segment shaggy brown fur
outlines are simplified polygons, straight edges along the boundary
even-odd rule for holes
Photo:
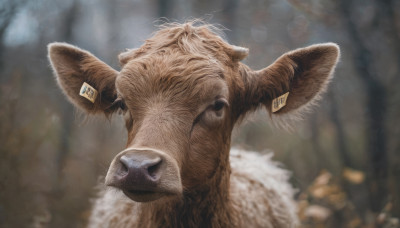
[[[216,189],[206,194],[199,193],[189,194],[181,198],[160,200],[150,203],[136,203],[127,199],[122,193],[101,188],[100,196],[95,201],[89,224],[90,228],[107,227],[130,227],[134,228],[145,227],[243,227],[295,227],[297,221],[295,203],[292,199],[294,192],[288,181],[289,173],[279,168],[277,164],[271,161],[271,155],[262,155],[254,152],[232,149],[230,159],[232,170],[230,177],[230,183],[229,192]]]
[[[122,67],[118,73],[89,53],[68,44],[56,43],[49,45],[49,57],[61,88],[73,103],[89,113],[112,113],[119,109],[124,112],[128,134],[127,148],[114,158],[106,178],[106,183],[111,184],[116,181],[114,176],[119,168],[120,158],[130,151],[152,150],[170,162],[168,167],[163,170],[163,179],[158,185],[158,189],[169,189],[172,182],[178,190],[154,201],[143,203],[136,203],[114,191],[104,191],[95,204],[90,222],[90,227],[292,227],[296,225],[295,206],[292,200],[293,191],[287,183],[287,174],[270,161],[250,152],[230,156],[230,142],[232,129],[237,121],[249,111],[264,104],[270,112],[272,99],[290,91],[287,105],[276,113],[271,113],[272,117],[296,114],[311,104],[325,88],[339,57],[339,50],[336,44],[315,45],[287,53],[265,69],[254,71],[239,61],[248,55],[247,49],[230,45],[210,30],[210,25],[194,26],[191,22],[181,25],[175,24],[161,29],[140,48],[123,53],[119,57]],[[93,104],[77,94],[83,82],[87,82],[102,94]]]

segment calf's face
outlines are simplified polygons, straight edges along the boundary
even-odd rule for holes
[[[229,97],[228,86],[223,76],[221,66],[202,57],[187,55],[176,55],[172,54],[165,57],[154,55],[148,58],[139,58],[126,64],[117,77],[115,83],[119,108],[124,112],[128,134],[127,149],[119,153],[114,159],[107,174],[106,184],[122,189],[127,196],[136,201],[149,201],[165,195],[182,193],[182,185],[187,189],[193,188],[201,184],[212,175],[219,163],[220,157],[219,151],[223,151],[226,144],[226,138],[230,134],[228,103]]]
[[[239,61],[247,55],[247,49],[230,45],[203,27],[184,26],[162,30],[137,50],[131,50],[120,55],[121,71],[116,71],[90,53],[74,46],[62,43],[49,44],[49,58],[57,78],[57,82],[71,102],[88,113],[103,113],[109,115],[115,112],[123,113],[128,133],[127,148],[117,154],[111,163],[106,178],[106,184],[122,190],[126,196],[135,201],[142,202],[155,200],[165,196],[179,196],[182,192],[202,188],[222,170],[229,166],[230,135],[234,124],[241,115],[263,104],[270,112],[273,99],[289,92],[285,106],[270,115],[279,116],[290,115],[310,104],[325,88],[339,55],[338,47],[333,44],[316,45],[286,53],[270,66],[258,71],[253,71]],[[91,101],[80,95],[82,83],[87,83],[98,91],[98,96]]]

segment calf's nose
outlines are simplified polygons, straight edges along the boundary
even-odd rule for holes
[[[109,185],[119,188],[125,191],[153,191],[156,189],[160,179],[162,171],[161,169],[163,165],[163,159],[157,154],[150,151],[142,151],[131,151],[120,157],[118,166],[113,179],[114,179]]]
[[[170,196],[182,194],[182,183],[180,177],[180,170],[177,161],[168,154],[161,150],[144,148],[129,148],[119,153],[112,161],[105,179],[105,184],[120,189],[129,198],[137,202],[146,202],[153,201],[165,196]]]

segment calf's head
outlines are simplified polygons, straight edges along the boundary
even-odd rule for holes
[[[204,188],[212,180],[219,177],[223,171],[229,172],[229,154],[231,131],[236,121],[247,112],[255,109],[261,105],[265,106],[272,116],[290,115],[296,113],[312,102],[325,88],[339,57],[339,50],[336,44],[319,44],[286,53],[269,66],[261,70],[255,71],[239,62],[249,54],[246,48],[230,45],[209,30],[206,25],[196,27],[190,24],[170,26],[159,31],[140,48],[120,54],[119,59],[122,67],[119,72],[113,69],[90,53],[71,45],[63,43],[54,43],[49,45],[49,58],[60,87],[71,102],[89,114],[103,113],[109,115],[115,112],[123,113],[128,133],[126,149],[117,154],[111,164],[106,177],[106,184],[122,190],[132,200],[142,202],[151,201],[167,195],[180,195],[184,192]],[[87,83],[99,93],[92,102],[79,94],[83,83]],[[272,100],[289,92],[285,106],[272,113]]]

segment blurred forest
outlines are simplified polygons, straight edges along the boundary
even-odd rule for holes
[[[400,1],[392,0],[286,0],[114,0],[1,0],[0,5],[0,227],[83,227],[90,212],[91,199],[96,195],[95,186],[104,175],[113,156],[124,147],[126,134],[122,118],[116,115],[109,122],[103,117],[85,118],[65,98],[56,84],[47,59],[47,44],[56,41],[69,42],[89,51],[119,70],[117,54],[127,48],[139,47],[156,29],[160,18],[168,18],[172,23],[200,17],[225,27],[226,39],[233,44],[248,47],[251,55],[244,61],[256,70],[265,67],[286,51],[319,42],[336,42],[341,48],[342,56],[329,90],[318,107],[297,126],[293,133],[274,128],[265,111],[260,110],[235,130],[232,145],[258,151],[272,150],[285,167],[293,172],[292,184],[298,189],[299,214],[304,227],[399,227],[400,207],[400,87]]]

